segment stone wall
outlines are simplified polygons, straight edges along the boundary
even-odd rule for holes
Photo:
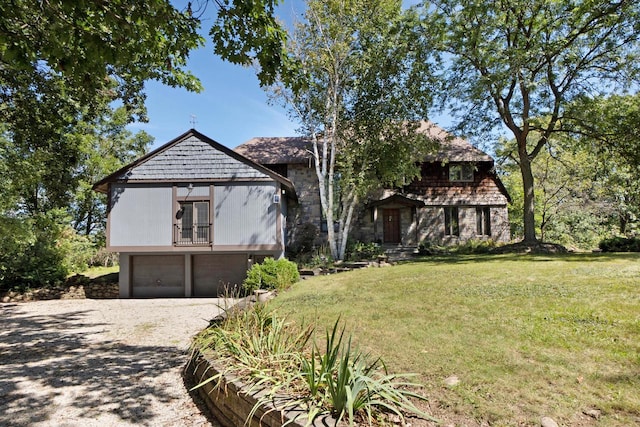
[[[320,229],[321,224],[322,212],[319,193],[317,176],[314,168],[304,164],[292,164],[288,166],[288,178],[294,183],[299,201],[297,205],[291,206],[288,211],[287,223],[288,237],[288,242],[295,241],[296,234],[296,229],[305,224],[310,223],[314,225]]]
[[[119,297],[119,288],[117,280],[114,283],[92,282],[84,276],[72,276],[63,284],[43,288],[31,289],[24,291],[9,291],[0,296],[0,301],[5,302],[22,302],[38,300],[65,299],[115,299]]]
[[[400,220],[401,246],[416,246],[425,240],[442,244],[456,244],[471,240],[482,240],[491,239],[497,242],[509,242],[510,232],[507,208],[507,198],[501,191],[489,170],[482,169],[476,172],[473,183],[450,183],[443,166],[439,164],[424,164],[422,180],[417,180],[406,188],[417,191],[409,197],[426,202],[427,206],[415,210],[411,206],[390,204],[378,207],[378,217],[374,224],[371,209],[359,206],[351,226],[351,237],[355,240],[366,242],[383,242],[382,209],[387,208],[400,208]],[[294,242],[297,228],[310,222],[320,229],[322,215],[315,168],[306,164],[289,164],[288,169],[288,177],[295,185],[300,204],[289,209],[287,221],[288,242]],[[443,206],[459,206],[460,236],[445,236]],[[476,206],[490,206],[491,212],[491,236],[478,235],[476,228]],[[378,200],[390,195],[384,189],[373,194],[373,200]]]
[[[508,242],[510,239],[510,233],[507,208],[506,206],[490,206],[491,230],[491,236],[477,235],[476,214],[476,206],[458,206],[459,218],[459,236],[447,236],[444,234],[445,228],[443,207],[428,206],[419,210],[419,233],[420,241],[428,241],[446,244],[456,244],[465,242],[469,240],[492,240],[498,242]]]
[[[415,221],[413,208],[399,205],[390,204],[378,207],[378,215],[374,224],[370,209],[364,210],[360,216],[358,222],[354,224],[352,235],[355,239],[365,242],[383,242],[383,230],[382,213],[384,208],[396,208],[400,210],[400,220],[401,246],[416,246],[425,241],[443,244],[456,244],[471,240],[493,240],[497,242],[509,242],[510,234],[507,206],[490,206],[491,230],[491,236],[478,235],[476,227],[476,206],[458,206],[459,218],[459,236],[445,236],[444,212],[442,206],[426,206],[415,210]]]
[[[191,376],[195,383],[199,384],[210,380],[198,388],[198,392],[213,415],[220,424],[225,427],[261,426],[266,427],[280,427],[284,425],[295,427],[312,426],[310,427],[344,426],[344,423],[337,424],[331,416],[318,416],[312,423],[308,423],[308,413],[297,407],[287,406],[287,396],[272,399],[267,403],[258,405],[255,411],[256,404],[265,396],[264,391],[258,390],[249,391],[249,386],[239,379],[222,373],[216,366],[215,361],[198,353],[194,353],[186,369],[186,374]]]

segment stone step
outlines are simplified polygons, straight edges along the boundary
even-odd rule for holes
[[[409,246],[399,246],[397,247],[391,247],[385,248],[385,253],[390,261],[394,261],[410,259],[415,256],[418,252],[418,248]]]

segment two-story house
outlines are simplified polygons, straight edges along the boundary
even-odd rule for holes
[[[461,138],[455,138],[431,122],[423,122],[419,129],[439,144],[438,150],[425,158],[420,165],[421,175],[400,189],[379,189],[361,206],[351,232],[352,239],[367,242],[376,242],[390,246],[416,247],[422,242],[429,241],[441,244],[454,244],[473,239],[507,242],[510,238],[507,205],[510,199],[504,186],[495,172],[493,158]],[[326,227],[322,220],[317,179],[313,162],[310,140],[299,137],[254,138],[237,147],[235,151],[290,179],[293,183],[299,196],[299,204],[289,208],[288,228],[294,239],[296,229],[306,223],[313,223],[321,229]]]

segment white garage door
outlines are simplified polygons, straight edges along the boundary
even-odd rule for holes
[[[132,257],[132,293],[133,297],[184,297],[184,278],[185,276],[184,255],[137,255]]]
[[[203,297],[210,297],[223,296],[227,290],[239,285],[243,282],[246,277],[247,265],[247,254],[224,254],[222,255],[193,255],[193,282],[194,296]]]

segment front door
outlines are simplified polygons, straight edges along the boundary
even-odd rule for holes
[[[384,233],[383,239],[384,243],[391,243],[395,244],[400,243],[400,209],[383,209],[383,222],[384,220],[383,235]]]

